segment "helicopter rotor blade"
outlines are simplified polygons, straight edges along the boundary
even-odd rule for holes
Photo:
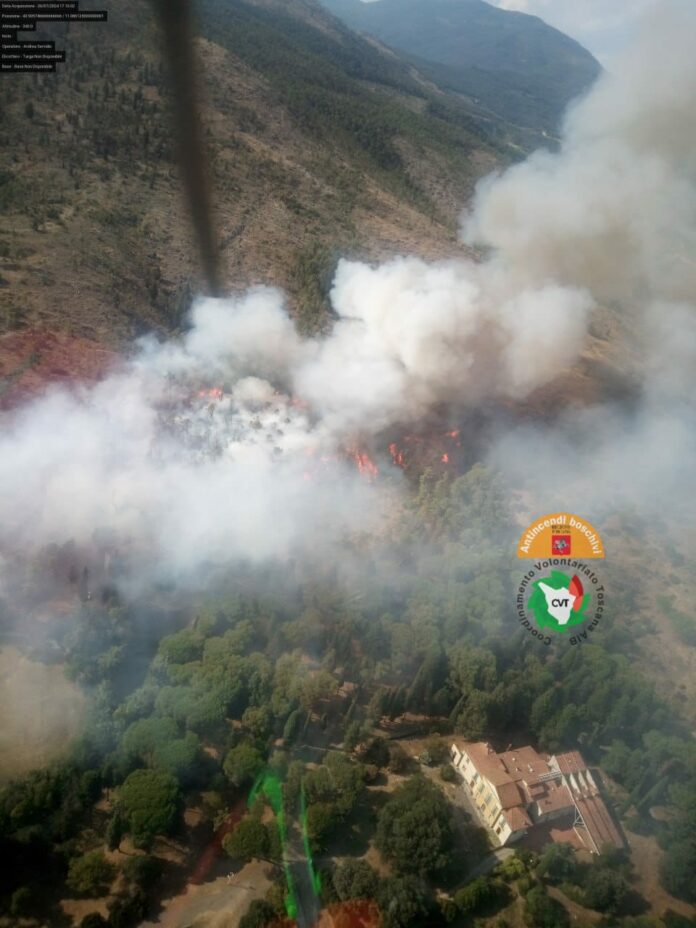
[[[194,38],[190,0],[153,0],[161,24],[173,98],[173,108],[178,138],[181,170],[190,213],[201,256],[203,273],[211,296],[220,296],[222,291],[219,262],[219,251],[213,218],[212,201],[208,168],[199,113],[198,83],[194,49]]]

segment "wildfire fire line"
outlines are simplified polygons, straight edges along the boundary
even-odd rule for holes
[[[359,441],[344,445],[336,452],[327,453],[318,447],[309,447],[304,450],[311,463],[304,472],[305,479],[310,480],[321,466],[342,461],[351,461],[361,476],[372,483],[380,476],[381,468],[378,459],[384,459],[386,465],[390,464],[406,473],[410,467],[427,465],[443,467],[448,470],[457,470],[458,450],[462,448],[460,429],[450,429],[446,431],[432,430],[425,433],[410,433],[387,443],[388,458],[379,448],[370,450]],[[203,409],[210,417],[214,417],[218,406],[228,400],[232,401],[232,396],[221,386],[197,389],[190,398],[187,405],[193,415]],[[263,415],[282,405],[287,405],[291,411],[306,413],[308,409],[307,404],[294,397],[287,397],[277,391],[272,400],[265,403],[265,409],[256,409],[256,416],[250,419],[247,424],[249,429],[263,432],[264,426]],[[180,413],[176,421],[190,431],[192,418],[187,419]],[[265,436],[269,441],[278,436],[281,430],[277,428],[268,430]],[[228,405],[231,418],[238,414],[238,410]],[[285,416],[285,425],[291,425],[291,416]],[[202,441],[203,436],[199,430],[198,437]]]

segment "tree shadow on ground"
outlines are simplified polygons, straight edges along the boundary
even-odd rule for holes
[[[636,889],[631,889],[627,894],[621,905],[621,915],[634,917],[646,914],[650,910],[650,905],[642,895]]]
[[[442,886],[451,890],[458,888],[465,883],[467,874],[493,852],[490,840],[485,830],[475,821],[471,815],[462,808],[457,806],[450,806],[454,830],[454,841],[448,864],[440,875],[440,882]]]

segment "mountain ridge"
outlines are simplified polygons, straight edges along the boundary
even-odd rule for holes
[[[281,286],[289,295],[292,308],[310,330],[321,325],[326,313],[326,280],[337,252],[377,260],[407,251],[437,258],[463,252],[456,236],[457,216],[478,177],[516,154],[505,125],[482,116],[456,98],[414,78],[412,67],[378,51],[316,4],[293,0],[291,6],[239,0],[204,0],[198,5],[199,33],[196,42],[203,94],[202,118],[210,164],[226,289],[235,290],[259,283]],[[0,86],[0,334],[36,328],[63,331],[120,349],[144,331],[167,332],[182,325],[192,295],[200,289],[196,250],[184,209],[169,111],[170,103],[156,22],[135,0],[124,0],[111,13],[97,50],[88,31],[51,26],[43,31],[68,50],[67,62],[53,75],[15,75]],[[17,373],[3,365],[0,383]]]
[[[384,0],[367,4],[357,0],[321,0],[327,8],[354,29],[371,34],[410,60],[437,83],[479,101],[502,118],[551,133],[557,130],[564,111],[570,101],[587,90],[601,72],[601,67],[594,57],[576,41],[535,16],[520,12],[503,10],[479,0]]]

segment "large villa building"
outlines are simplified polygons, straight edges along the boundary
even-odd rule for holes
[[[481,819],[503,845],[510,844],[531,832],[553,822],[564,820],[565,831],[551,832],[552,839],[572,841],[593,853],[599,853],[604,844],[623,848],[624,842],[601,796],[595,780],[579,752],[574,751],[553,756],[542,755],[529,746],[497,753],[488,743],[456,741],[452,744],[451,753],[454,765],[463,778],[464,786]]]

